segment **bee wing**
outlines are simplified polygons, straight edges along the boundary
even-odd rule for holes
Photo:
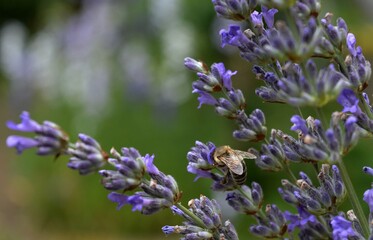
[[[236,153],[242,157],[240,158],[249,159],[256,159],[257,157],[253,154],[245,151],[235,150]]]
[[[230,154],[226,156],[221,156],[220,160],[224,163],[225,163],[228,168],[234,173],[239,175],[243,174],[243,166],[241,160],[242,162],[242,157],[235,152],[231,151],[233,152],[228,153]]]

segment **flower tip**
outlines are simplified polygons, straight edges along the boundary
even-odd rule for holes
[[[366,166],[363,167],[363,172],[365,173],[373,176],[373,168]]]
[[[162,231],[167,235],[175,232],[175,227],[167,225],[166,225],[162,227]]]

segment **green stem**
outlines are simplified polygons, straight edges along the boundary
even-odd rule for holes
[[[373,115],[371,111],[370,112],[370,108],[366,102],[363,96],[362,97],[362,93],[359,92],[358,94],[360,102],[364,105],[363,106],[365,113],[370,117],[368,118],[373,119]]]
[[[322,123],[322,126],[328,126],[328,124],[326,120],[325,114],[324,113],[321,109],[320,107],[316,107],[316,112],[318,116],[318,117]]]
[[[208,229],[201,219],[196,216],[195,214],[185,207],[179,202],[175,204],[180,210],[192,219],[195,224],[202,228],[207,229]]]
[[[337,164],[339,168],[344,184],[345,184],[347,193],[352,206],[353,210],[357,217],[361,225],[363,233],[365,236],[369,236],[370,231],[368,223],[358,199],[351,180],[348,174],[346,167],[343,162],[341,158]]]
[[[295,184],[297,181],[297,179],[291,170],[287,161],[284,165],[285,165],[285,169],[287,173],[293,181]]]
[[[304,119],[303,113],[302,112],[299,106],[297,107],[296,108],[300,116]]]
[[[348,78],[349,75],[344,62],[341,57],[341,54],[339,54],[339,50],[337,51],[336,49],[337,54],[334,57],[334,59],[338,64],[340,68],[340,70],[344,76]]]

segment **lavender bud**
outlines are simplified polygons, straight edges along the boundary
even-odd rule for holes
[[[184,59],[184,63],[185,67],[186,67],[190,70],[197,72],[206,73],[208,73],[208,68],[205,63],[201,62],[203,61],[198,61],[192,58],[188,57]]]

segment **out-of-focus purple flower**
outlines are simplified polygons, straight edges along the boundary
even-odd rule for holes
[[[303,134],[306,135],[308,132],[308,128],[306,124],[306,122],[303,118],[298,115],[295,115],[291,117],[290,121],[294,124],[291,128],[292,131],[299,131]]]
[[[24,150],[38,146],[38,144],[39,144],[37,140],[31,138],[20,136],[19,136],[12,135],[7,137],[6,143],[8,147],[13,148],[13,147],[16,148],[18,154],[21,154]]]
[[[363,199],[368,205],[371,213],[373,213],[373,188],[369,189],[364,192]]]
[[[23,112],[20,116],[22,122],[18,124],[11,121],[7,121],[7,127],[13,130],[25,132],[32,132],[36,134],[34,138],[12,135],[7,138],[6,142],[8,147],[15,147],[17,151],[20,155],[24,150],[31,148],[36,147],[38,155],[54,155],[58,156],[66,153],[68,143],[69,139],[67,135],[59,126],[52,122],[48,121],[44,121],[43,124],[39,124],[35,121],[31,119],[28,112]]]
[[[286,220],[290,222],[288,226],[289,227],[289,231],[294,231],[295,228],[302,228],[306,226],[307,226],[308,222],[316,222],[317,220],[316,216],[313,215],[309,213],[302,208],[301,207],[297,209],[299,214],[293,214],[287,211],[284,213]]]
[[[367,173],[368,174],[373,176],[373,168],[366,166],[364,167],[363,168],[363,172]]]
[[[343,112],[350,112],[358,115],[359,114],[361,113],[361,110],[359,106],[359,100],[356,96],[353,90],[349,89],[344,89],[340,94],[337,100],[339,104],[343,106]]]
[[[72,169],[78,170],[80,174],[84,175],[95,171],[102,167],[106,162],[108,158],[108,154],[102,150],[100,144],[96,140],[89,136],[84,134],[79,134],[79,141],[75,142],[74,148],[70,147],[68,150],[68,154],[72,156],[68,162],[67,166]]]
[[[255,8],[257,4],[257,0],[212,0],[213,5],[215,10],[218,15],[219,16],[228,19],[236,21],[242,21],[246,19],[250,15],[251,11]]]
[[[352,56],[356,56],[356,39],[354,35],[355,34],[349,33],[348,32],[346,39],[346,44],[349,51]]]
[[[345,60],[344,62],[345,62],[348,73],[349,80],[354,87],[355,87],[358,92],[361,92],[368,87],[368,82],[369,82],[372,71],[370,62],[366,60],[363,54],[362,49],[359,45],[357,48],[356,46],[356,56],[348,55]]]
[[[263,4],[261,8],[263,17],[266,23],[268,28],[272,28],[274,23],[274,16],[278,11],[278,10],[274,8],[269,9],[265,6]]]
[[[326,222],[324,221],[319,221],[315,215],[311,214],[307,211],[301,206],[297,206],[298,214],[293,214],[287,211],[284,214],[287,221],[289,221],[288,228],[289,228],[289,232],[293,232],[297,227],[300,230],[298,234],[299,238],[302,239],[308,238],[313,239],[328,238],[330,235],[329,230],[329,226],[322,225]]]
[[[113,192],[108,195],[108,199],[113,202],[116,202],[118,204],[117,208],[118,210],[122,208],[124,205],[128,203],[128,200],[129,196],[123,194],[115,193],[117,192]]]
[[[152,155],[146,154],[144,157],[144,162],[146,167],[146,171],[149,173],[156,175],[158,175],[160,172],[156,166],[155,166],[153,162],[154,160],[154,155]]]
[[[253,25],[255,29],[261,29],[263,28],[262,13],[256,12],[258,11],[253,11],[250,15],[250,20]]]
[[[361,235],[354,230],[352,226],[352,223],[341,216],[334,216],[330,222],[333,230],[333,239],[338,240],[343,240],[348,239],[352,237],[361,237]]]
[[[21,120],[21,123],[17,124],[12,121],[8,121],[7,123],[7,127],[12,130],[27,132],[36,132],[41,130],[41,125],[39,124],[35,121],[30,118],[30,114],[28,112],[24,111],[25,112],[22,112],[20,116]]]
[[[204,64],[204,62],[196,60],[192,58],[188,57],[187,56],[184,60],[184,66],[188,68],[190,70],[197,72],[208,73],[209,70],[206,64]]]
[[[225,45],[240,46],[241,44],[242,38],[244,38],[243,34],[241,30],[240,26],[236,25],[230,25],[228,31],[224,29],[220,30],[219,35],[220,33],[221,39],[221,47],[224,47]]]

